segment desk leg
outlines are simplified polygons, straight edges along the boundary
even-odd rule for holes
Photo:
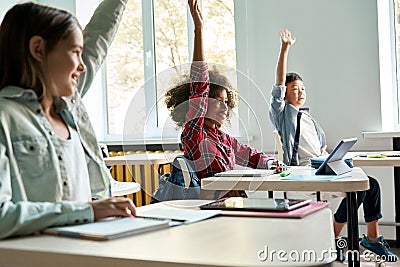
[[[399,190],[398,190],[400,186],[400,167],[394,167],[394,185],[395,205],[395,221],[396,225],[400,223],[400,197]],[[400,149],[400,138],[394,136],[393,141],[393,150],[395,151],[399,151]],[[400,247],[400,226],[396,226],[396,234],[395,247]]]
[[[359,241],[358,220],[356,192],[346,192],[347,200],[347,216],[348,220],[347,224],[348,234],[348,251],[347,255],[348,261],[348,266],[355,267],[360,267]]]

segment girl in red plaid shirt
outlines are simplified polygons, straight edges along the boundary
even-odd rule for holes
[[[236,164],[253,168],[270,168],[277,165],[278,161],[272,156],[263,153],[243,144],[220,129],[224,121],[229,119],[230,111],[237,105],[237,96],[226,77],[221,74],[215,69],[209,71],[205,59],[203,48],[203,19],[196,0],[188,1],[195,28],[194,33],[194,43],[193,60],[190,73],[190,80],[169,90],[166,94],[166,105],[171,112],[171,116],[175,123],[183,128],[181,139],[185,156],[192,161],[192,165],[199,178],[210,177],[217,173],[233,169]]]

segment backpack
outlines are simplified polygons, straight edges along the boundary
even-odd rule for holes
[[[175,158],[172,164],[172,168],[171,173],[161,175],[159,179],[159,184],[158,189],[154,192],[152,197],[150,203],[151,204],[163,201],[171,200],[194,199],[199,199],[200,193],[200,180],[197,176],[191,165],[189,160],[185,157],[180,155]]]

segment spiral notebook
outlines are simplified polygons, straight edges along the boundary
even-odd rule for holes
[[[113,239],[152,231],[169,227],[169,220],[164,220],[149,218],[119,218],[115,219],[111,219],[85,224],[69,226],[48,228],[43,231],[44,234],[48,234],[67,237],[100,241]]]

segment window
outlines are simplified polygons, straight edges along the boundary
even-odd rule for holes
[[[145,102],[143,90],[138,93],[144,82],[143,35],[142,25],[143,23],[142,15],[141,0],[129,0],[124,15],[115,38],[108,54],[106,65],[106,81],[107,89],[106,93],[107,113],[107,130],[109,134],[122,134],[123,130],[123,120],[132,99],[136,100],[134,104],[137,112],[137,116],[131,118],[132,132],[137,132],[141,130],[140,123],[144,121],[145,115]]]
[[[129,0],[120,27],[109,53],[106,64],[106,100],[107,130],[105,137],[124,135],[124,139],[130,138],[135,139],[167,137],[179,137],[178,132],[169,117],[168,111],[163,103],[163,95],[173,84],[175,80],[187,71],[191,60],[191,49],[193,45],[193,29],[192,20],[188,11],[186,1],[176,0]],[[233,0],[202,0],[201,6],[205,22],[205,46],[207,61],[223,65],[232,69],[236,69],[235,33]]]
[[[395,98],[397,101],[397,112],[395,113],[396,117],[395,116],[396,122],[396,126],[400,126],[400,100],[399,95],[400,97],[400,82],[399,84],[400,78],[400,26],[400,0],[394,0],[394,6],[395,28],[395,43],[396,65],[396,77],[395,75],[397,88],[395,96]]]
[[[400,1],[398,0],[377,1],[378,12],[379,56],[379,60],[381,96],[382,131],[396,131],[400,130],[400,85],[399,87],[400,69],[400,19],[399,21],[400,11],[399,7]]]

